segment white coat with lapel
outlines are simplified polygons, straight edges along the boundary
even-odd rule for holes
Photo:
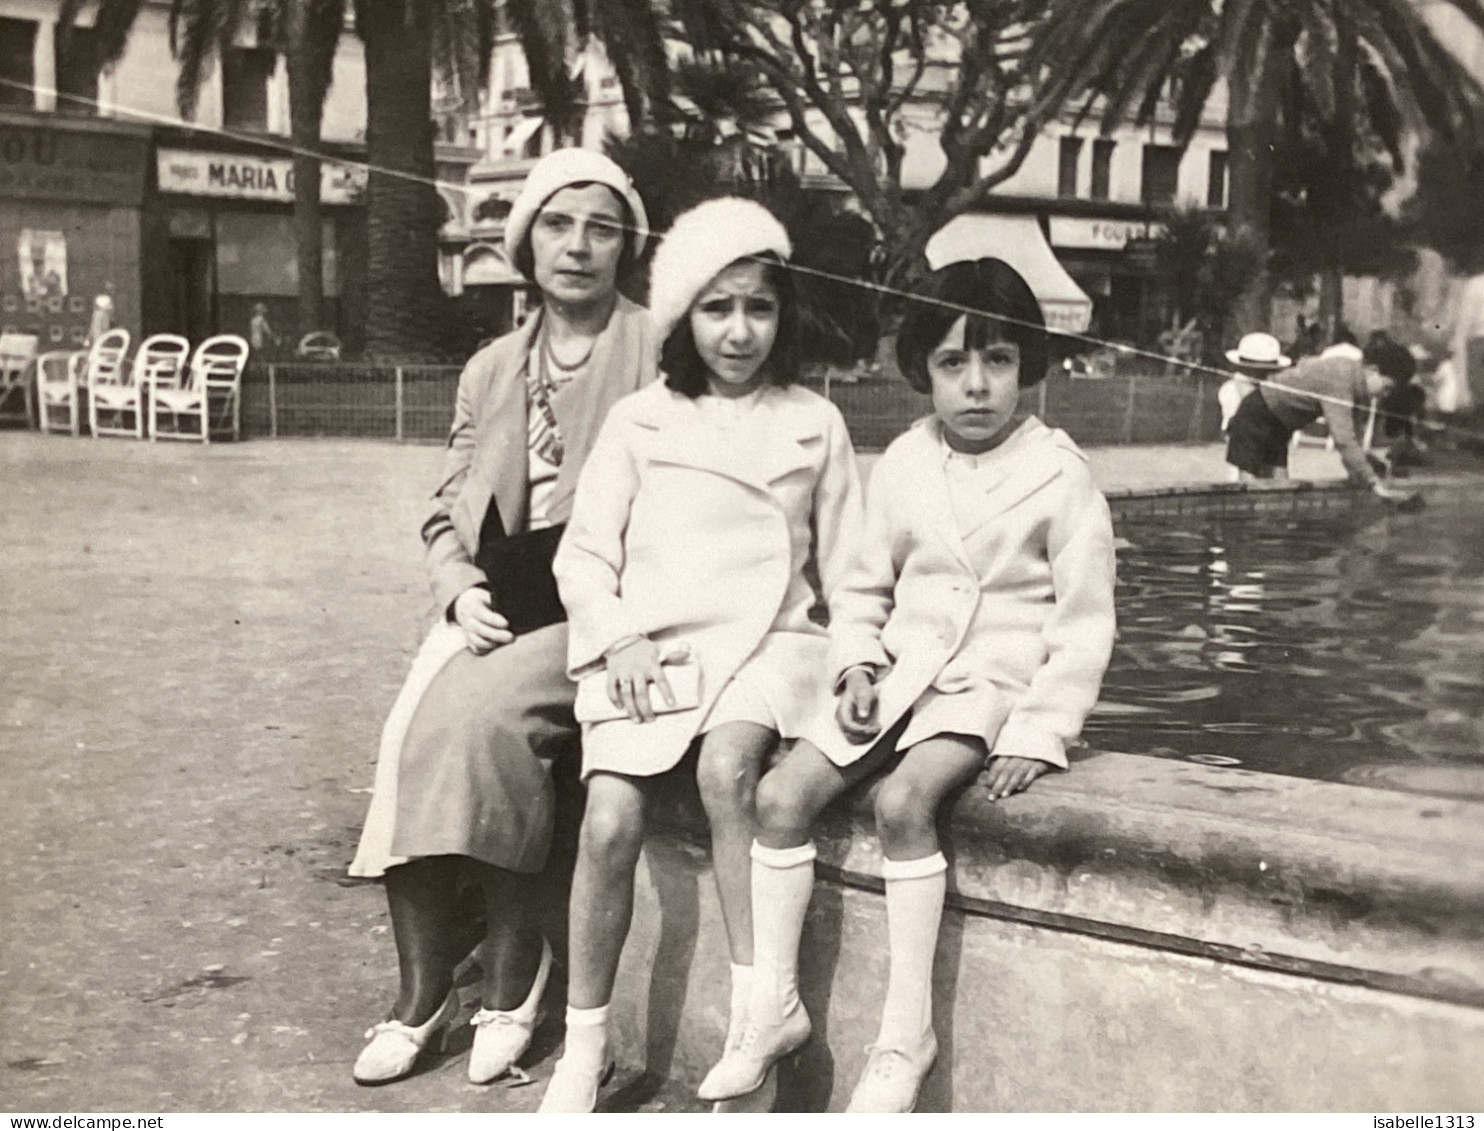
[[[797,387],[767,387],[751,412],[765,414],[747,427],[764,426],[765,448],[751,457],[705,420],[698,403],[657,383],[615,405],[581,476],[572,516],[553,568],[569,615],[569,670],[575,679],[601,670],[604,650],[627,635],[644,634],[663,645],[688,643],[701,668],[701,706],[640,725],[623,720],[587,726],[584,735],[584,772],[659,773],[678,762],[723,688],[744,664],[778,714],[785,734],[797,734],[822,685],[828,642],[825,630],[808,618],[818,596],[805,577],[805,563],[814,557],[826,601],[840,580],[860,521],[860,486],[848,433],[838,410],[821,396]]]
[[[836,684],[847,667],[864,662],[878,668],[879,716],[884,731],[911,709],[914,717],[897,742],[901,749],[943,731],[980,735],[992,754],[1036,758],[1064,768],[1066,743],[1076,736],[1095,701],[1113,646],[1115,562],[1108,505],[1093,483],[1084,458],[1071,439],[1030,417],[997,451],[1004,472],[989,479],[962,529],[950,503],[939,425],[930,417],[894,441],[872,472],[864,536],[833,605],[830,677]],[[834,722],[832,702],[808,727],[806,734],[840,765],[856,760],[871,747],[849,745]]]

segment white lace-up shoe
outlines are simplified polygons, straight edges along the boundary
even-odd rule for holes
[[[800,1048],[809,1038],[811,1031],[810,1019],[803,1005],[799,1003],[777,1023],[758,1024],[749,1021],[735,1047],[727,1048],[721,1060],[711,1069],[698,1090],[698,1098],[707,1101],[727,1100],[755,1092],[763,1085],[769,1068],[778,1060]]]
[[[895,1045],[872,1045],[867,1048],[869,1056],[865,1069],[851,1097],[846,1113],[908,1113],[915,1109],[922,1084],[930,1071],[936,1058],[938,1047],[935,1034],[930,1029],[914,1049]]]

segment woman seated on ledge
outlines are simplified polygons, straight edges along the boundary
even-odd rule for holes
[[[486,910],[484,977],[467,1077],[482,1084],[508,1071],[529,1046],[553,956],[534,921],[533,903],[554,831],[553,762],[578,753],[573,686],[566,677],[567,629],[550,564],[572,505],[577,477],[610,406],[654,378],[656,348],[647,312],[618,294],[616,280],[643,249],[648,220],[641,200],[621,168],[598,153],[568,148],[543,157],[530,172],[506,222],[506,241],[515,264],[541,290],[542,308],[521,327],[477,352],[462,372],[443,474],[422,532],[438,612],[383,730],[372,799],[351,875],[383,878],[399,965],[400,991],[387,1017],[373,1026],[352,1073],[359,1084],[380,1084],[408,1075],[424,1045],[445,1033],[461,1009],[453,972],[470,948],[457,897],[466,885],[480,890]]]
[[[1274,336],[1259,332],[1246,334],[1226,356],[1241,375],[1257,383],[1241,402],[1227,424],[1227,462],[1237,468],[1242,479],[1287,478],[1289,444],[1293,434],[1323,417],[1351,480],[1389,501],[1402,501],[1408,497],[1385,484],[1370,464],[1355,429],[1354,407],[1372,397],[1384,398],[1415,374],[1415,361],[1407,350],[1389,339],[1368,344],[1360,360],[1337,355],[1304,358],[1292,366]]]

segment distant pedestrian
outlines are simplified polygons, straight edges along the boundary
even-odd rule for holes
[[[1269,333],[1247,333],[1226,356],[1242,377],[1255,383],[1228,422],[1226,461],[1238,470],[1242,479],[1287,478],[1289,445],[1294,433],[1323,418],[1351,480],[1386,500],[1400,500],[1406,497],[1384,483],[1368,460],[1355,426],[1354,411],[1370,397],[1383,397],[1415,373],[1415,363],[1406,349],[1389,340],[1367,345],[1360,360],[1339,356],[1306,358],[1291,366],[1278,343]]]
[[[268,316],[268,309],[265,303],[259,301],[253,305],[249,328],[249,345],[254,355],[264,355],[277,349],[281,344],[281,336],[273,328]]]
[[[96,296],[94,303],[85,345],[91,346],[108,333],[112,326],[115,309],[112,283],[106,283],[104,291]]]

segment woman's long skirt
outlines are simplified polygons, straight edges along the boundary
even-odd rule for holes
[[[461,854],[514,872],[533,873],[542,870],[551,844],[555,805],[552,766],[558,759],[577,756],[579,730],[573,715],[574,685],[566,676],[567,626],[561,623],[532,632],[479,657],[468,651],[459,626],[439,621],[425,639],[384,728],[371,801],[351,875],[373,877],[414,857]]]

